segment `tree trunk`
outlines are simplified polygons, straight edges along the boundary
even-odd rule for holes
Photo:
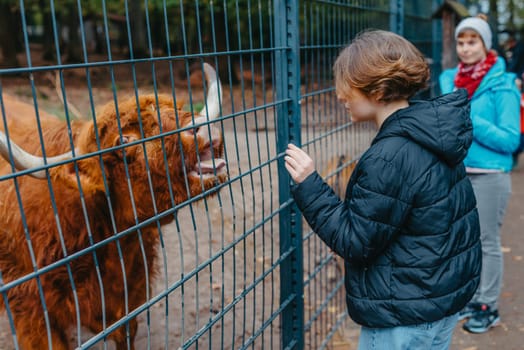
[[[504,55],[502,49],[499,44],[498,40],[499,26],[499,18],[498,11],[497,0],[489,0],[489,23],[493,33],[493,47],[500,55]]]
[[[5,2],[0,1],[0,47],[2,55],[2,59],[0,61],[0,66],[4,68],[14,68],[20,66],[16,56],[17,52],[17,44],[16,40],[17,36],[12,32],[12,28],[17,28],[16,21],[19,21],[19,17],[14,14],[9,4]]]
[[[98,54],[104,54],[107,48],[106,46],[105,29],[102,33],[98,31],[98,27],[103,25],[103,23],[100,23],[98,19],[94,16],[93,15],[94,19],[94,28],[95,48],[95,52]],[[108,32],[107,35],[109,35]]]
[[[66,6],[67,6],[67,17],[66,21],[68,33],[67,54],[67,63],[76,63],[81,62],[82,58],[81,53],[81,41],[79,35],[79,21],[76,3],[72,2],[68,2]]]
[[[39,0],[39,8],[43,10],[43,35],[42,39],[43,49],[42,58],[48,61],[52,61],[56,60],[56,48],[54,40],[54,36],[52,19],[52,15],[46,0]]]
[[[147,43],[145,23],[145,16],[144,12],[141,7],[141,0],[129,0],[129,18],[131,30],[132,44],[132,48],[134,57],[146,57],[148,53],[147,48]]]
[[[228,24],[225,19],[224,9],[218,5],[215,9],[216,10],[214,18],[216,31],[215,30],[216,40],[216,47],[218,52],[223,52],[228,51],[226,40],[226,32]],[[234,55],[222,55],[218,57],[218,65],[219,75],[229,79],[229,74],[231,74],[231,79],[230,84],[236,85],[240,83],[240,79],[238,74],[236,65],[238,65],[237,60]],[[231,31],[229,31],[229,35],[231,35]]]
[[[511,30],[516,31],[515,18],[515,12],[516,8],[514,0],[509,0],[508,5],[509,18],[505,27]]]

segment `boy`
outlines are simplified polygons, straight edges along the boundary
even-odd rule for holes
[[[460,311],[472,297],[479,283],[481,256],[478,215],[472,187],[462,162],[472,141],[472,131],[467,94],[463,89],[427,102],[408,100],[426,85],[429,78],[429,68],[423,56],[409,41],[391,32],[375,30],[361,33],[341,52],[334,65],[334,72],[337,97],[351,113],[352,121],[374,121],[379,130],[369,149],[361,157],[348,184],[344,201],[340,200],[314,169],[313,160],[303,151],[291,143],[286,151],[285,165],[296,185],[292,191],[295,201],[311,227],[327,245],[345,260],[345,283],[348,312],[354,321],[362,325],[358,349],[448,349]]]

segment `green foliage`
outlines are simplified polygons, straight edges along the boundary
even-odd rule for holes
[[[194,112],[194,113],[198,113],[204,108],[205,104],[202,102],[197,102],[193,104],[192,108]],[[189,105],[184,105],[182,109],[182,110],[187,111],[191,111],[191,106]]]

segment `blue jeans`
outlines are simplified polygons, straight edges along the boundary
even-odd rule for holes
[[[359,340],[358,350],[444,350],[449,348],[451,341],[454,329],[458,321],[458,313],[434,322],[425,323],[408,326],[402,326],[390,328],[372,328],[362,327]]]

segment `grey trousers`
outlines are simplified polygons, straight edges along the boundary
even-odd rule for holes
[[[511,178],[509,173],[489,173],[487,174],[469,174],[468,176],[472,183],[477,202],[481,232],[482,258],[482,267],[480,284],[471,302],[476,302],[487,304],[491,309],[498,309],[498,301],[502,287],[503,275],[503,254],[501,248],[500,230],[511,193]]]

